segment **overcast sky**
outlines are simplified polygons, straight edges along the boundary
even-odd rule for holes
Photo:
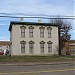
[[[42,15],[54,15],[69,16],[74,16],[74,2],[75,0],[0,0],[0,13],[8,13],[9,14],[18,13],[16,14],[21,13],[28,14],[29,15],[34,14],[37,15],[35,14]],[[0,40],[9,40],[9,38],[10,38],[8,29],[9,27],[10,21],[15,20],[17,21],[19,19],[8,18],[4,18],[0,17]],[[70,32],[72,35],[71,39],[74,39],[75,30],[73,30]],[[74,29],[75,29],[74,26],[74,20],[71,20],[73,28]],[[0,14],[0,16],[3,15],[5,14]],[[25,16],[23,15],[18,15],[21,16]],[[15,17],[15,14],[14,15]]]

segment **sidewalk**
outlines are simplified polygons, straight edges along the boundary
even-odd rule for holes
[[[40,65],[52,65],[65,64],[75,64],[75,61],[52,61],[50,62],[0,62],[0,65],[11,65],[20,66],[24,66],[22,65],[27,66]]]

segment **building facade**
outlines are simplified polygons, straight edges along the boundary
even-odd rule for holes
[[[11,55],[49,55],[58,54],[59,45],[58,32],[58,25],[51,24],[49,23],[41,23],[27,22],[13,22],[13,20],[10,24],[9,28],[10,34],[10,40],[11,44],[10,47]]]

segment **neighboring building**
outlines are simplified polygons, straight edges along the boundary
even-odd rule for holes
[[[71,40],[69,41],[70,45],[70,52],[71,54],[75,54],[75,40]]]
[[[59,45],[58,32],[58,25],[54,24],[46,23],[40,23],[40,20],[38,23],[32,22],[18,22],[12,21],[10,24],[9,28],[10,34],[10,41],[11,43],[10,47],[11,55],[49,55],[58,54]]]
[[[9,48],[10,42],[9,41],[0,41],[0,51],[8,50],[9,52]]]
[[[63,49],[62,54],[66,55],[66,54],[70,55],[68,54],[75,54],[75,40],[69,40],[65,42],[65,45]]]

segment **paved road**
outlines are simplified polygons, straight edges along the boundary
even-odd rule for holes
[[[57,64],[51,65],[52,64],[38,65],[26,65],[28,66],[24,65],[0,65],[0,75],[75,75],[75,67],[74,63],[69,63],[71,64],[59,64],[55,65]]]

